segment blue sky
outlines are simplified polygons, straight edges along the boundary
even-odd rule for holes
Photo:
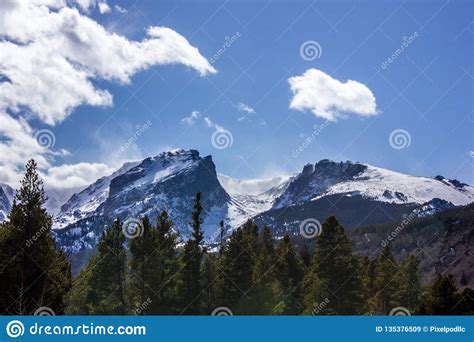
[[[28,120],[33,129],[49,129],[54,133],[56,150],[65,149],[70,153],[55,157],[51,164],[100,163],[115,167],[127,159],[137,159],[173,148],[196,148],[203,155],[212,155],[219,172],[237,178],[257,178],[297,172],[307,163],[325,159],[359,161],[415,175],[443,175],[473,184],[473,104],[473,37],[472,16],[474,4],[469,1],[336,1],[180,1],[108,1],[110,12],[101,14],[97,6],[83,13],[110,31],[135,41],[144,40],[148,26],[165,26],[179,33],[207,59],[218,72],[201,76],[191,67],[179,64],[153,66],[132,75],[130,84],[98,78],[91,80],[96,87],[108,90],[113,97],[113,105],[108,107],[85,105],[74,107],[66,119],[52,126],[34,117]],[[295,152],[325,119],[307,109],[291,109],[292,93],[288,79],[302,75],[312,67],[343,83],[350,79],[366,86],[375,97],[376,113],[364,116],[349,112],[326,125],[299,153]],[[233,144],[225,149],[216,149],[210,139],[217,127],[231,133]],[[410,139],[410,145],[400,149],[393,148],[389,142],[390,133],[402,128]],[[300,47],[307,41],[318,42],[318,58],[301,58]],[[191,126],[181,121],[194,111],[201,113]],[[382,66],[411,36],[411,41],[393,61]],[[217,58],[213,58],[231,36],[235,41]],[[134,136],[132,146],[117,155],[117,149]],[[137,125],[146,125],[148,121],[152,123],[136,137]],[[244,113],[242,103],[252,108],[255,113]],[[115,5],[127,11],[116,10]]]

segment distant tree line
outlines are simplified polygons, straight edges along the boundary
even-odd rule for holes
[[[153,225],[147,216],[139,224],[140,234],[131,239],[127,239],[122,221],[117,219],[103,232],[97,247],[97,252],[74,280],[71,276],[71,267],[64,253],[57,250],[51,231],[51,218],[43,208],[45,194],[34,161],[30,161],[7,221],[0,225],[0,313],[4,315],[30,315],[42,307],[48,307],[58,314],[81,315],[209,315],[219,310],[236,315],[386,315],[391,314],[462,315],[474,313],[474,290],[467,288],[460,292],[452,275],[440,274],[430,286],[422,286],[418,259],[412,254],[399,264],[393,257],[389,246],[384,247],[375,258],[371,259],[355,252],[347,235],[335,217],[330,217],[323,223],[321,232],[315,239],[315,249],[303,246],[299,251],[288,234],[279,239],[273,238],[269,227],[260,228],[249,220],[224,240],[224,221],[220,225],[220,243],[211,249],[205,246],[202,228],[202,199],[200,193],[196,194],[191,220],[192,235],[185,243],[179,239],[173,228],[173,223],[166,212],[162,212]]]

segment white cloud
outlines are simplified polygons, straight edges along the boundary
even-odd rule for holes
[[[55,167],[50,167],[47,173],[41,174],[47,184],[52,184],[54,187],[63,189],[68,188],[73,188],[84,187],[89,185],[102,176],[111,174],[116,170],[101,163],[80,163],[76,164],[65,164]]]
[[[302,75],[289,78],[289,82],[293,97],[290,104],[290,108],[302,111],[310,110],[317,116],[331,121],[335,121],[339,118],[344,118],[348,114],[354,114],[365,117],[373,116],[378,114],[376,107],[376,100],[373,94],[369,88],[363,84],[353,80],[349,80],[344,83],[336,79],[317,69],[309,69]]]
[[[100,1],[98,4],[99,10],[101,14],[103,14],[111,12],[111,8],[110,7],[106,1]]]
[[[240,112],[242,113],[249,114],[254,114],[255,112],[255,110],[251,107],[249,105],[245,104],[242,102],[240,102],[237,107]]]
[[[108,91],[96,88],[92,83],[91,79],[104,79],[128,84],[132,75],[154,65],[183,64],[196,70],[202,75],[217,72],[206,59],[182,36],[171,29],[164,27],[148,27],[147,38],[142,41],[131,41],[124,37],[109,32],[102,26],[74,8],[64,7],[57,11],[53,11],[48,7],[20,1],[4,9],[0,23],[0,37],[5,39],[0,42],[0,73],[10,81],[0,83],[0,104],[4,103],[14,111],[27,107],[44,122],[53,125],[60,122],[71,113],[74,108],[82,104],[97,106],[108,106],[112,104],[112,96]]]
[[[89,10],[97,7],[102,14],[111,10],[105,0],[10,0],[0,2],[0,180],[16,186],[24,164],[30,158],[35,158],[42,173],[51,186],[79,186],[111,171],[104,164],[86,163],[75,165],[54,166],[59,156],[67,156],[69,152],[63,149],[53,150],[43,146],[34,138],[35,131],[27,120],[35,117],[49,125],[55,125],[63,121],[79,105],[110,106],[114,103],[112,96],[106,89],[99,89],[93,80],[104,80],[121,83],[129,83],[132,76],[136,73],[158,65],[182,64],[197,71],[201,75],[217,72],[206,59],[180,34],[166,27],[149,27],[146,31],[146,38],[140,41],[133,41],[115,33],[109,32],[101,25],[87,16]]]
[[[128,12],[127,9],[120,7],[122,6],[116,5],[115,4],[114,8],[116,11],[122,14],[124,14]]]
[[[193,125],[196,121],[198,119],[202,116],[201,115],[199,111],[192,111],[192,112],[189,116],[185,117],[181,120],[181,124],[185,124],[189,126]]]
[[[218,131],[225,131],[225,128],[221,126],[213,121],[208,117],[204,117],[204,120],[207,127],[212,128],[213,128]]]

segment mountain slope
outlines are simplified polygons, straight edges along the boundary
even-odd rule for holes
[[[203,215],[204,221],[203,228],[208,239],[218,230],[220,220],[228,216],[231,198],[219,183],[214,164],[210,155],[201,159],[197,151],[176,150],[169,152],[162,153],[155,157],[151,157],[119,171],[115,174],[98,181],[95,185],[72,197],[70,201],[62,208],[63,215],[58,215],[55,226],[63,228],[55,231],[61,247],[69,253],[76,253],[84,249],[90,249],[95,246],[102,231],[113,220],[118,217],[124,221],[139,219],[145,215],[149,216],[152,221],[164,210],[168,212],[182,238],[186,238],[190,232],[189,223],[195,195],[198,191],[202,193],[204,211]]]
[[[11,208],[15,194],[15,190],[8,185],[3,183],[0,183],[0,222],[4,221],[6,218]]]
[[[329,195],[342,194],[358,195],[378,201],[398,204],[409,203],[415,203],[422,204],[435,198],[439,198],[457,205],[465,205],[474,201],[474,188],[455,180],[448,180],[440,176],[433,178],[411,176],[362,163],[342,162],[338,163],[330,160],[321,160],[319,163],[306,165],[301,173],[295,176],[283,194],[277,198],[273,207],[275,209],[310,200],[315,200]]]

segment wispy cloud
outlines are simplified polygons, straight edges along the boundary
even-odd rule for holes
[[[254,114],[255,112],[255,110],[253,108],[246,104],[242,102],[240,102],[237,107],[240,112],[243,113],[250,114]]]
[[[184,124],[190,126],[194,124],[201,116],[200,112],[198,111],[192,111],[192,113],[188,116],[181,119],[181,124]]]

